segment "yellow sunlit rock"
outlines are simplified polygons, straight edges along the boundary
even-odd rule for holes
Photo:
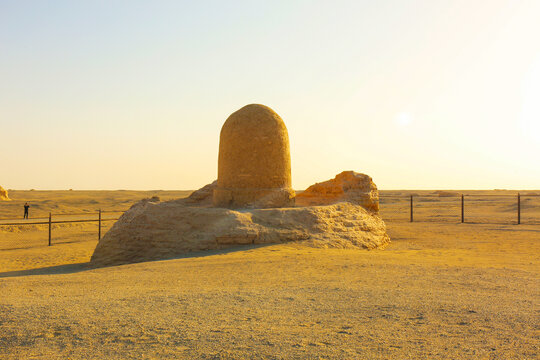
[[[0,185],[0,200],[9,200],[8,194],[7,190],[3,189]]]
[[[267,106],[256,104],[251,104],[244,107],[230,115],[223,125],[220,136],[219,149],[217,187],[214,191],[214,205],[220,207],[236,208],[243,207],[265,208],[272,207],[284,207],[294,205],[294,191],[291,187],[291,165],[288,133],[285,124],[278,114]]]

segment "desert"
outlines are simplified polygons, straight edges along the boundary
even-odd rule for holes
[[[203,251],[172,259],[109,267],[93,268],[89,261],[97,244],[96,224],[59,224],[53,230],[53,246],[47,246],[46,228],[19,227],[18,231],[0,226],[0,291],[0,356],[7,359],[36,358],[203,358],[226,359],[250,358],[421,359],[532,359],[538,357],[538,304],[540,276],[540,227],[536,224],[513,225],[514,211],[503,204],[482,209],[484,216],[493,219],[492,223],[460,223],[451,217],[442,222],[426,217],[410,224],[401,203],[385,207],[385,197],[402,196],[403,191],[381,191],[381,215],[386,223],[391,242],[384,250],[326,249],[291,243],[272,245],[248,245],[220,250]],[[190,191],[35,191],[10,191],[11,202],[2,203],[3,215],[21,215],[16,211],[27,198],[45,216],[53,198],[58,211],[95,214],[98,209],[123,210],[139,200],[159,196],[163,200],[187,197]],[[443,202],[439,209],[448,208]]]
[[[393,0],[375,1],[274,0],[270,1],[48,1],[1,1],[0,12],[0,360],[51,359],[130,359],[527,360],[540,359],[540,24],[540,1]]]
[[[380,218],[378,189],[370,176],[352,171],[343,171],[330,180],[312,185],[299,195],[291,187],[291,160],[288,131],[283,119],[270,107],[259,104],[248,104],[230,115],[223,124],[220,135],[217,179],[190,194],[187,198],[164,202],[157,196],[140,201],[125,212],[105,235],[99,240],[90,262],[95,266],[106,266],[162,259],[204,250],[224,249],[236,245],[308,241],[314,246],[322,247],[375,249],[384,247],[390,242],[384,221]]]

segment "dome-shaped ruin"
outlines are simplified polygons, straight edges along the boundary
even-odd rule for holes
[[[300,241],[319,247],[380,249],[385,247],[390,241],[385,224],[379,214],[377,187],[368,175],[347,171],[339,174],[333,179],[313,185],[296,197],[291,187],[291,166],[288,133],[283,120],[271,109],[265,106],[253,104],[246,106],[229,116],[221,130],[219,149],[218,180],[194,192],[187,198],[160,202],[159,198],[145,199],[135,204],[127,210],[99,242],[91,258],[92,266],[103,266],[168,258],[196,251],[224,248],[237,245],[278,243],[292,241]]]
[[[242,207],[254,207],[259,208],[292,206],[294,202],[294,192],[291,187],[291,166],[288,131],[281,117],[266,105],[252,104],[244,107],[230,115],[223,125],[220,136],[218,166],[218,173],[217,188],[214,192],[214,206],[235,208]]]

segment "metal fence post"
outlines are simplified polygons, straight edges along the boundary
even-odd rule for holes
[[[49,224],[48,233],[49,231],[48,242],[48,246],[51,246],[51,236],[52,220],[52,215],[53,214],[49,213],[49,221],[48,226]]]
[[[101,238],[101,220],[102,216],[101,212],[102,213],[101,209],[99,209],[98,216],[98,242]]]
[[[517,224],[520,224],[521,222],[521,210],[520,197],[520,193],[518,193],[517,198]]]
[[[410,222],[413,222],[413,195],[410,195]]]
[[[462,194],[461,197],[461,223],[464,223],[464,194]]]

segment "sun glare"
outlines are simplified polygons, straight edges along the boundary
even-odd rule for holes
[[[404,127],[410,125],[412,122],[412,115],[408,112],[401,112],[395,115],[394,122],[398,125]]]

